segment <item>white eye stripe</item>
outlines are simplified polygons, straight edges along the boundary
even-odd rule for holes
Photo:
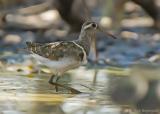
[[[87,25],[83,28],[86,29],[92,26],[92,24],[88,24],[90,25]]]
[[[84,26],[84,29],[92,28],[91,27],[96,29],[97,28],[97,24],[93,23],[89,23],[89,24]]]

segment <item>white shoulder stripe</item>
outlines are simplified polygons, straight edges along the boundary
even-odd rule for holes
[[[87,55],[83,47],[76,43],[77,42],[72,41],[75,45],[82,49],[82,50],[84,54],[83,61],[84,64],[87,63]]]

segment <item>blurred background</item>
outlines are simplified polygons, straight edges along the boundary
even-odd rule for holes
[[[0,93],[0,114],[33,114],[37,113],[42,114],[104,114],[108,113],[112,114],[160,114],[160,31],[160,0],[11,0],[0,0]],[[45,66],[39,65],[37,61],[31,57],[29,53],[25,49],[26,45],[25,42],[28,41],[43,43],[59,41],[67,41],[77,39],[83,23],[88,20],[92,20],[98,23],[103,29],[115,35],[118,39],[114,40],[109,38],[102,32],[97,32],[95,49],[97,53],[95,54],[91,52],[88,58],[88,64],[77,69],[69,71],[60,80],[61,83],[83,93],[79,94],[71,93],[61,88],[59,92],[55,92],[55,88],[48,84],[48,79],[51,74],[51,70]]]

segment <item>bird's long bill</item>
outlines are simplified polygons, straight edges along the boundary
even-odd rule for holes
[[[108,36],[114,39],[117,39],[117,37],[113,35],[112,34],[105,31],[100,27],[98,25],[98,30],[102,32],[108,37]]]

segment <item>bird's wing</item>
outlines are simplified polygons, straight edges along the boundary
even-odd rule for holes
[[[65,57],[68,58],[66,57],[74,58],[76,60],[82,61],[85,55],[83,54],[85,54],[83,49],[75,43],[73,42],[61,42],[47,43],[43,44],[37,43],[27,42],[26,45],[27,43],[28,50],[43,57],[47,58],[51,60],[58,60]]]

